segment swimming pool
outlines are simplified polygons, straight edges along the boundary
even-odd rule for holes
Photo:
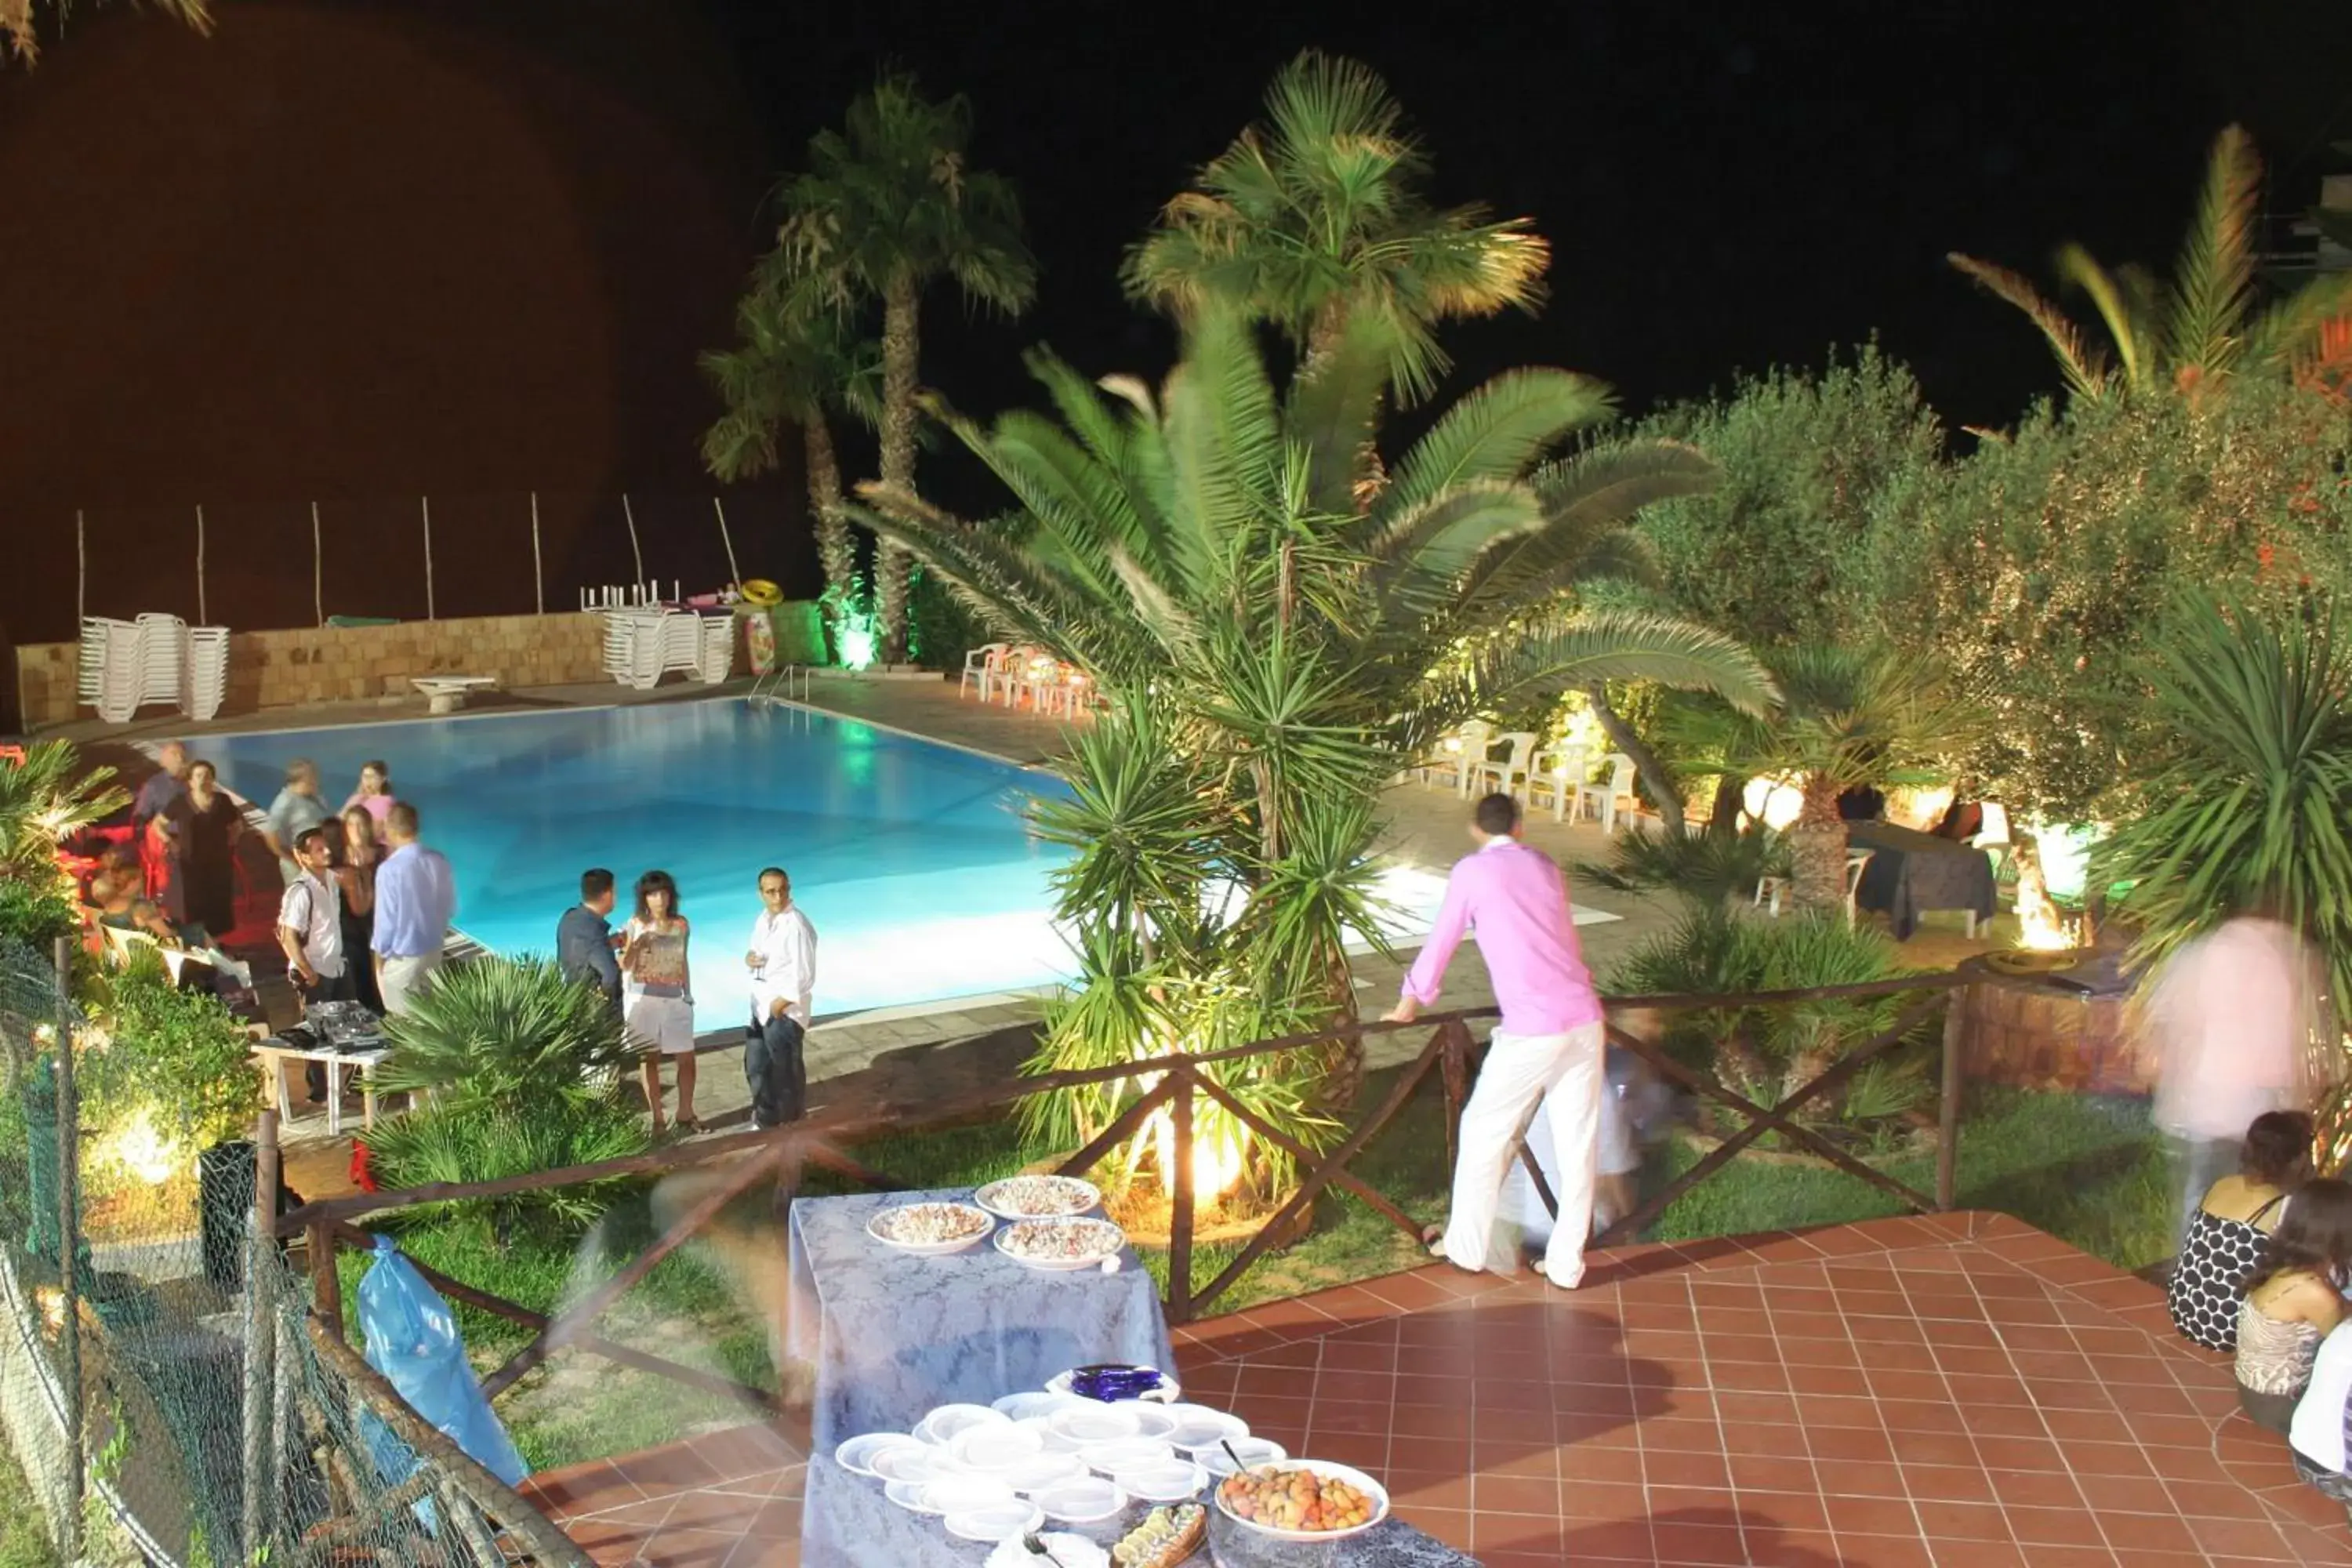
[[[388,761],[396,794],[419,806],[425,841],[450,858],[459,889],[459,929],[497,952],[552,952],[556,919],[577,900],[580,871],[602,865],[621,879],[623,921],[631,882],[648,868],[670,871],[695,933],[691,952],[698,1028],[726,1029],[749,1013],[742,953],[760,906],[755,879],[763,865],[782,865],[819,934],[819,1016],[1049,984],[1066,974],[1069,951],[1049,922],[1049,877],[1067,853],[1033,837],[1022,814],[1034,796],[1065,793],[1057,780],[991,759],[807,710],[722,700],[209,737],[192,750],[216,762],[229,788],[266,809],[290,759],[307,756],[321,767],[323,799],[340,805],[367,759]]]

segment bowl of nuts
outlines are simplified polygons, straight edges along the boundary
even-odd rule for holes
[[[866,1227],[870,1237],[897,1250],[917,1256],[938,1256],[961,1252],[977,1245],[994,1229],[995,1221],[981,1208],[964,1203],[919,1202],[888,1206],[874,1215]]]
[[[1389,1497],[1381,1484],[1357,1469],[1323,1460],[1290,1460],[1260,1465],[1220,1479],[1214,1490],[1209,1533],[1216,1562],[1236,1568],[1315,1568],[1337,1561],[1337,1543],[1370,1530],[1388,1517]]]

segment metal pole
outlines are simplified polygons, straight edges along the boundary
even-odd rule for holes
[[[242,1521],[247,1562],[258,1562],[267,1538],[272,1471],[269,1462],[276,1392],[273,1364],[276,1349],[276,1296],[271,1272],[280,1165],[278,1111],[268,1109],[261,1113],[256,1137],[256,1181],[245,1271],[244,1316],[245,1337]]]
[[[205,576],[205,531],[203,509],[200,504],[195,507],[196,529],[196,574],[198,625],[208,624]]]
[[[624,491],[622,498],[635,565],[635,581],[641,583],[646,579],[637,533],[634,521],[633,510],[627,494]]]
[[[717,515],[729,563],[730,582],[740,585],[741,579],[731,543],[731,537],[719,498],[714,495],[712,499],[715,511]]]
[[[427,621],[436,619],[434,584],[429,505],[429,498],[420,497],[420,505],[422,513],[425,574],[427,595]]]
[[[531,530],[534,562],[535,613],[544,615],[543,577],[540,520],[535,489],[530,495]]]
[[[79,622],[87,618],[86,595],[87,585],[87,562],[84,512],[77,508],[76,516],[78,572],[77,616]]]
[[[322,540],[319,504],[313,500],[310,508],[313,530],[314,561],[314,611],[318,625],[323,627],[327,622],[323,611],[322,572]]]
[[[64,1396],[68,1493],[63,1521],[66,1561],[78,1561],[81,1554],[81,1508],[85,1484],[78,1267],[79,1245],[78,1152],[78,1110],[69,982],[73,944],[71,938],[58,937],[52,952],[56,973],[56,1084],[59,1243],[58,1280],[63,1310],[59,1342],[59,1371]]]

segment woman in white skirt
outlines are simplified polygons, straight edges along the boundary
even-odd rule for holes
[[[624,1015],[628,1030],[646,1048],[645,1088],[655,1133],[663,1131],[660,1058],[673,1056],[677,1062],[677,1126],[688,1133],[700,1131],[694,1110],[696,1071],[694,1020],[688,966],[689,923],[679,913],[676,882],[667,871],[649,870],[635,884],[634,915],[625,927],[619,964],[624,979]]]

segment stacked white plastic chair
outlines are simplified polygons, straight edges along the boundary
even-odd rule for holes
[[[169,702],[194,720],[208,720],[217,712],[225,694],[229,632],[226,627],[189,627],[177,616],[149,613],[130,623],[100,617],[84,619],[78,687],[82,702],[96,707],[101,718],[111,723],[127,722],[142,705]]]
[[[736,630],[733,617],[646,606],[616,606],[605,611],[607,625],[604,649],[604,671],[617,681],[637,689],[651,689],[669,669],[683,670],[709,684],[723,683],[730,675]]]

